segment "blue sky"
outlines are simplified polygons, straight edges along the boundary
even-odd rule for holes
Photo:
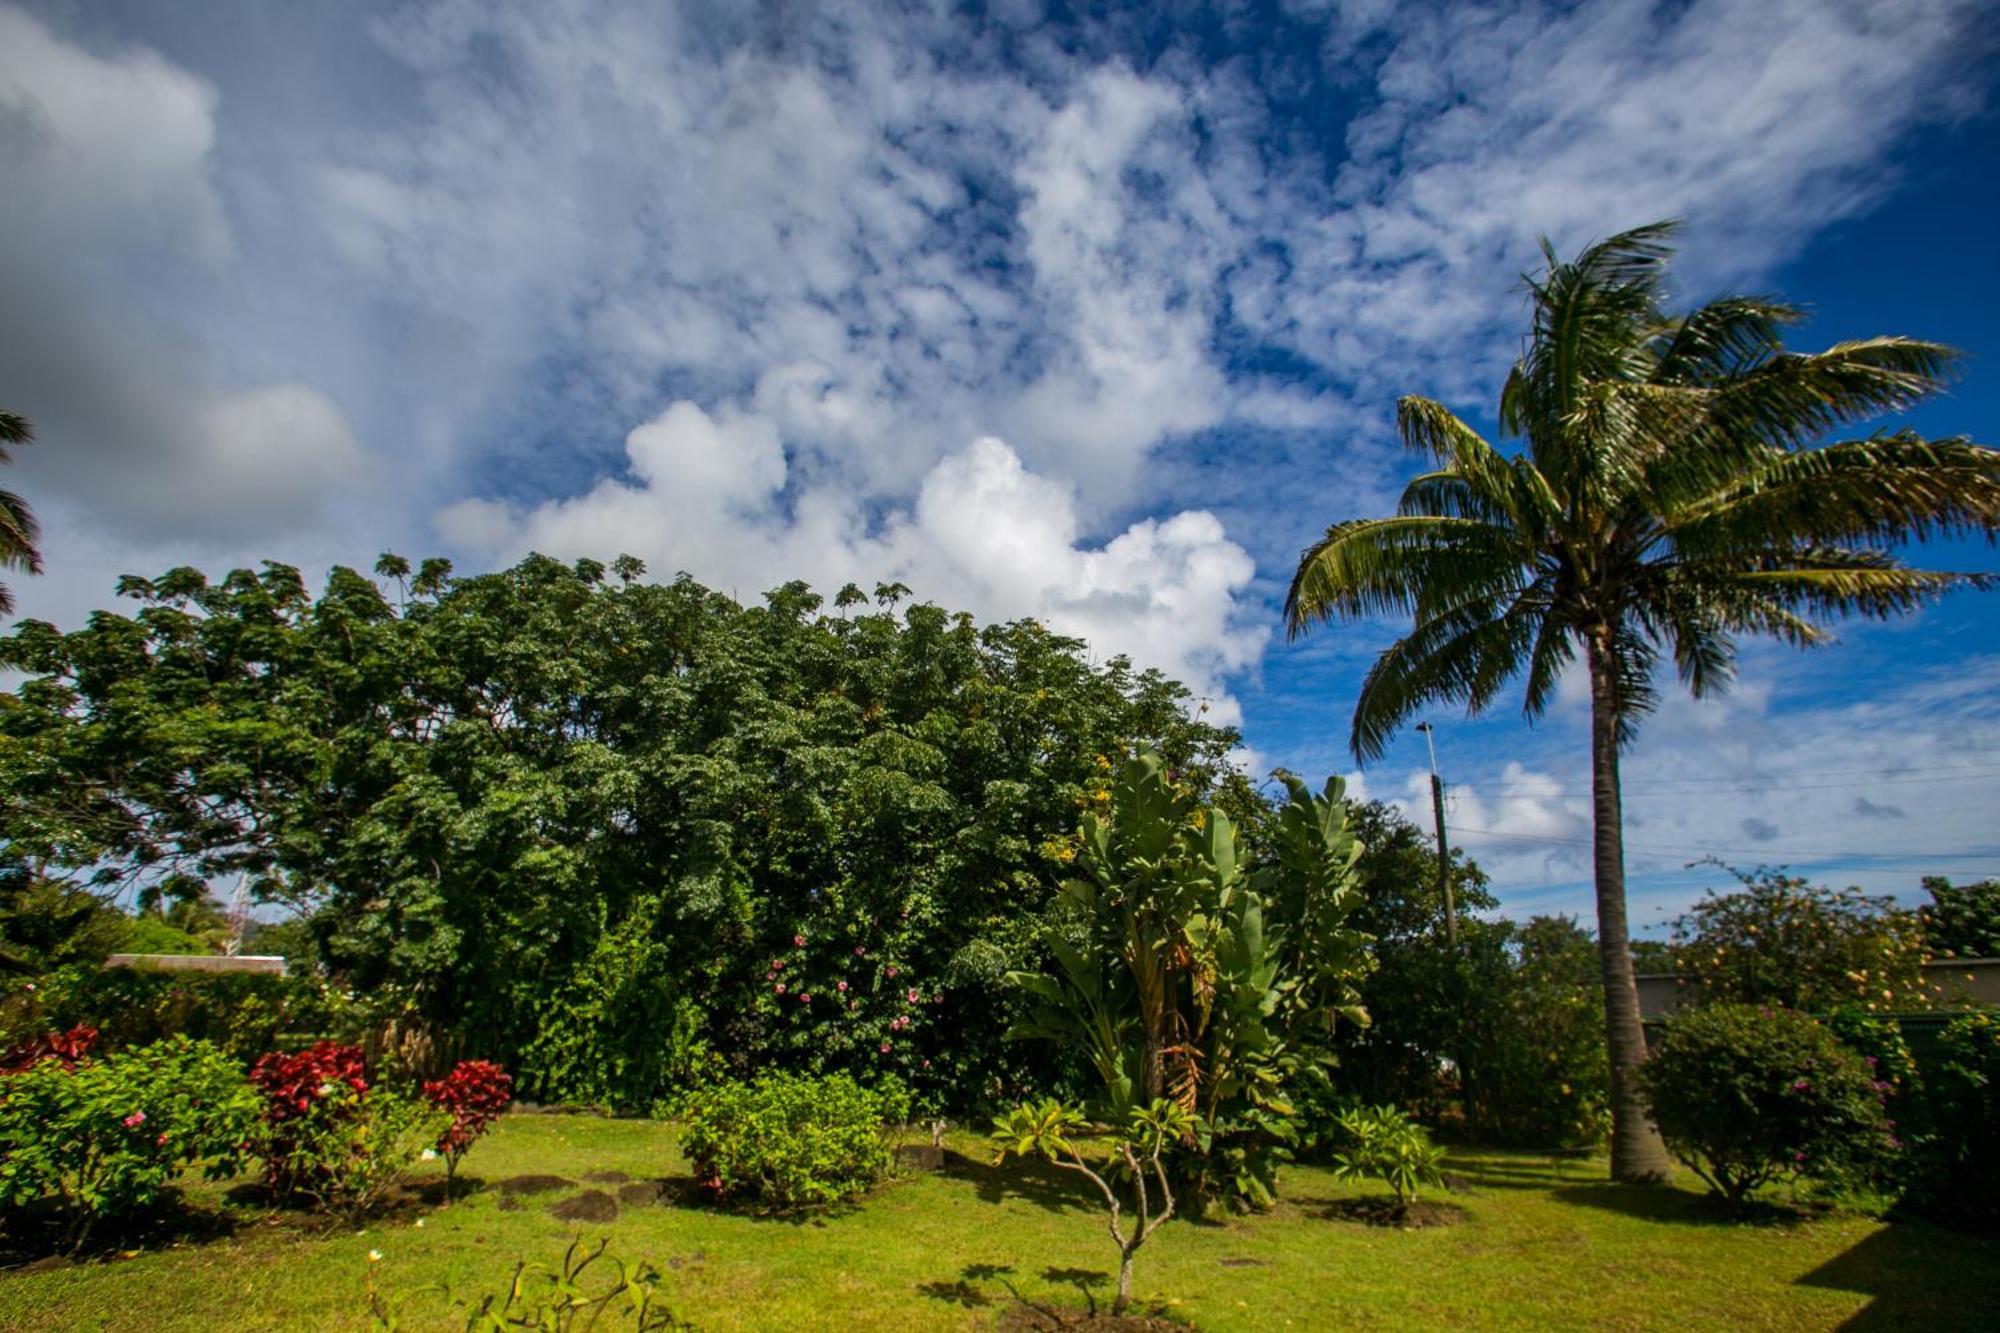
[[[1970,354],[1956,391],[1913,416],[1920,429],[2000,441],[1994,21],[1970,0],[1397,5],[1382,0],[1207,7],[647,4],[587,0],[323,6],[224,0],[202,5],[0,3],[0,298],[15,318],[0,351],[0,398],[39,427],[9,479],[44,515],[49,575],[16,583],[21,612],[73,624],[125,571],[281,558],[317,571],[389,548],[486,569],[524,553],[635,555],[747,597],[785,580],[901,579],[929,598],[991,617],[1030,615],[1183,677],[1246,737],[1246,764],[1341,772],[1354,685],[1395,625],[1342,626],[1287,645],[1275,607],[1298,549],[1329,521],[1386,508],[1411,468],[1388,428],[1398,393],[1430,393],[1483,426],[1524,322],[1518,280],[1542,234],[1564,248],[1663,215],[1687,220],[1678,275],[1690,301],[1737,287],[1782,292],[1815,309],[1801,346],[1887,331],[1952,341]],[[1734,696],[1698,705],[1672,698],[1628,759],[1635,920],[1661,921],[1717,872],[1685,866],[1708,853],[1908,893],[1921,873],[2000,873],[2000,631],[1991,596],[1962,595],[1903,623],[1846,628],[1840,646],[1808,656],[1749,646]],[[1454,821],[1513,911],[1588,911],[1579,689],[1543,722],[1437,717]],[[1416,803],[1423,755],[1413,735],[1355,780],[1370,795]],[[2000,569],[1989,547],[1928,552],[1958,567]]]

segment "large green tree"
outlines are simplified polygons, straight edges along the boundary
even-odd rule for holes
[[[1830,432],[1904,408],[1943,386],[1956,356],[1949,347],[1893,336],[1841,343],[1813,355],[1786,352],[1780,335],[1803,317],[1800,308],[1767,298],[1731,295],[1676,315],[1663,304],[1673,223],[1617,234],[1564,263],[1545,242],[1546,271],[1527,280],[1533,318],[1527,342],[1502,391],[1497,421],[1526,451],[1508,458],[1437,401],[1406,396],[1397,413],[1403,439],[1438,465],[1408,483],[1395,516],[1338,522],[1301,555],[1284,612],[1293,636],[1331,618],[1410,614],[1415,627],[1381,654],[1365,679],[1352,719],[1351,747],[1362,760],[1378,757],[1396,727],[1430,704],[1460,700],[1476,713],[1525,672],[1525,714],[1539,717],[1579,653],[1587,666],[1590,696],[1596,902],[1613,1092],[1613,1174],[1624,1181],[1663,1177],[1671,1163],[1645,1116],[1633,1074],[1645,1051],[1627,936],[1618,753],[1656,702],[1655,667],[1667,655],[1697,697],[1728,686],[1739,634],[1765,634],[1802,647],[1826,639],[1825,621],[1842,615],[1893,616],[1953,586],[1988,584],[1989,576],[1909,569],[1896,553],[1899,543],[1935,535],[2000,532],[2000,451],[1902,431],[1822,444]]]
[[[1027,622],[981,626],[885,584],[874,609],[826,616],[805,584],[787,584],[747,607],[687,580],[644,582],[637,560],[567,564],[536,556],[497,574],[453,579],[444,564],[386,558],[377,582],[337,568],[317,595],[281,564],[211,580],[192,568],[121,581],[129,613],[100,612],[69,633],[32,620],[0,640],[0,662],[26,677],[0,700],[0,892],[10,885],[177,896],[244,875],[257,898],[309,912],[315,956],[360,993],[514,1068],[526,1097],[648,1106],[702,1061],[898,1073],[938,1100],[972,1101],[1019,1082],[1060,1083],[1045,1053],[1001,1040],[1018,1002],[999,982],[1004,971],[1037,963],[1051,880],[1076,854],[1078,817],[1124,752],[1153,745],[1195,790],[1238,814],[1255,808],[1254,790],[1224,763],[1235,734],[1201,723],[1181,686]]]

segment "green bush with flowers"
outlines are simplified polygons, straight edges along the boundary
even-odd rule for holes
[[[236,1173],[260,1103],[239,1066],[213,1044],[179,1036],[134,1049],[69,1064],[58,1058],[41,1059],[22,1071],[0,1077],[0,1205],[10,1214],[49,1199],[61,1208],[68,1247],[80,1248],[98,1223],[127,1216],[157,1202],[184,1172],[199,1169],[213,1179]]]
[[[1826,1026],[1797,1011],[1769,1006],[1726,1004],[1696,1008],[1669,1021],[1659,1046],[1641,1067],[1641,1083],[1655,1121],[1670,1150],[1737,1210],[1753,1190],[1773,1181],[1801,1177],[1842,1180],[1901,1147],[1884,1106],[1890,1087]]]
[[[894,1160],[887,1126],[904,1123],[911,1112],[908,1091],[894,1079],[869,1089],[844,1074],[819,1077],[770,1072],[749,1081],[727,1081],[690,1095],[683,1104],[680,1146],[705,1194],[717,1202],[753,1202],[771,1211],[786,1211],[835,1204],[864,1192],[888,1174]]]

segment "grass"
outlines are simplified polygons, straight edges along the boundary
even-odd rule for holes
[[[226,1202],[219,1188],[191,1188],[192,1205],[233,1217],[233,1233],[86,1263],[0,1273],[0,1327],[20,1329],[368,1328],[368,1273],[396,1300],[407,1328],[451,1327],[437,1284],[475,1295],[503,1288],[518,1257],[556,1264],[570,1239],[609,1237],[613,1254],[655,1264],[671,1306],[702,1329],[959,1329],[990,1326],[1021,1299],[1080,1308],[1090,1288],[1105,1302],[1116,1259],[1098,1210],[1068,1176],[1027,1165],[992,1170],[970,1136],[947,1172],[901,1178],[851,1210],[798,1222],[744,1217],[679,1205],[626,1207],[612,1223],[561,1223],[546,1209],[575,1190],[522,1198],[509,1210],[497,1183],[518,1175],[622,1171],[639,1180],[685,1175],[669,1125],[565,1116],[509,1116],[468,1157],[461,1176],[485,1186],[454,1205],[326,1234]],[[1341,1219],[1341,1204],[1363,1193],[1312,1167],[1287,1170],[1282,1204],[1271,1213],[1212,1225],[1173,1222],[1139,1254],[1135,1289],[1150,1309],[1207,1330],[1357,1328],[1990,1328],[2000,1277],[2000,1240],[1840,1214],[1787,1224],[1724,1223],[1691,1188],[1633,1189],[1604,1184],[1602,1163],[1557,1164],[1529,1155],[1466,1151],[1448,1163],[1472,1188],[1452,1199],[1467,1215],[1459,1227],[1394,1232]]]

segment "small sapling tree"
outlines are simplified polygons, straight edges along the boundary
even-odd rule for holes
[[[1352,1108],[1339,1116],[1338,1123],[1349,1144],[1335,1156],[1336,1174],[1343,1179],[1377,1178],[1390,1186],[1401,1210],[1416,1201],[1421,1186],[1442,1184],[1441,1164],[1444,1152],[1431,1141],[1428,1131],[1394,1106]]]
[[[1123,1314],[1130,1303],[1133,1258],[1154,1231],[1174,1216],[1175,1204],[1162,1158],[1171,1145],[1193,1136],[1196,1121],[1181,1105],[1159,1098],[1144,1108],[1134,1108],[1111,1142],[1114,1159],[1101,1170],[1084,1157],[1070,1137],[1088,1124],[1080,1111],[1052,1098],[1037,1104],[1017,1107],[994,1121],[995,1166],[1010,1156],[1039,1155],[1058,1167],[1080,1173],[1098,1187],[1108,1205],[1108,1230],[1121,1255],[1114,1316]],[[1134,1207],[1129,1219],[1114,1182],[1120,1164],[1131,1185]]]

